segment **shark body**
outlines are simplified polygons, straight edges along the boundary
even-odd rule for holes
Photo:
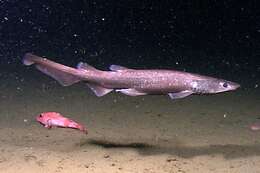
[[[130,96],[135,96],[151,94],[164,95],[162,94],[168,95],[173,99],[183,98],[193,94],[212,94],[235,90],[241,86],[234,82],[202,75],[179,71],[173,70],[151,69],[146,69],[142,70],[132,69],[117,65],[110,65],[110,71],[105,71],[99,70],[85,63],[80,62],[76,68],[69,67],[41,57],[28,53],[24,55],[23,63],[26,65],[35,65],[37,69],[57,80],[62,86],[68,86],[81,81],[85,82],[98,97],[103,96],[114,90]]]

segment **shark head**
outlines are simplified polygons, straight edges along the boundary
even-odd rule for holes
[[[192,87],[192,91],[195,93],[202,94],[211,94],[225,92],[235,90],[241,86],[237,83],[221,79],[216,79],[214,78],[212,79],[198,80],[194,81],[191,83]]]

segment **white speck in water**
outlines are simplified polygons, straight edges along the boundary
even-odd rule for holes
[[[227,114],[224,114],[223,117],[226,118],[227,116]]]
[[[26,123],[29,121],[26,119],[22,120]]]

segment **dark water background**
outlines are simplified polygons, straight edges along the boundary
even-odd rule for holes
[[[4,0],[0,3],[0,61],[1,67],[24,68],[21,63],[22,56],[27,52],[32,52],[41,56],[46,56],[55,61],[74,67],[79,61],[83,61],[105,70],[111,64],[119,64],[134,68],[170,68],[214,76],[231,80],[241,83],[244,89],[256,89],[260,83],[260,43],[259,39],[260,27],[260,20],[259,3],[255,1],[210,1],[206,2],[188,1],[92,1],[83,0],[75,1],[70,0],[60,1],[32,1]]]
[[[147,172],[225,172],[232,173],[243,172],[258,173],[260,162],[260,140],[259,131],[250,131],[249,126],[259,120],[260,86],[260,6],[257,0],[247,1],[218,0],[206,1],[163,0],[159,1],[134,0],[130,1],[86,0],[66,0],[60,1],[42,0],[0,0],[0,169],[9,172],[71,172]],[[172,100],[167,96],[150,96],[131,97],[115,92],[100,98],[95,96],[93,92],[82,83],[66,87],[60,86],[55,80],[31,67],[22,65],[22,57],[28,51],[69,66],[75,66],[81,60],[106,71],[111,64],[117,64],[132,68],[159,68],[174,69],[202,74],[230,80],[241,84],[241,88],[237,91],[207,96],[191,96],[178,100]],[[56,111],[86,125],[89,131],[87,136],[70,129],[57,129],[47,130],[35,121],[35,116],[40,112]]]

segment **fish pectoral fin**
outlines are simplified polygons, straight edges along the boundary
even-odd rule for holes
[[[52,128],[52,123],[51,119],[48,119],[47,122],[44,127],[48,128],[48,129]]]
[[[116,92],[120,92],[126,95],[133,96],[147,95],[147,93],[139,91],[135,89],[131,88],[127,89],[117,89]]]
[[[177,99],[186,97],[192,94],[193,94],[193,92],[188,90],[184,90],[186,91],[183,91],[175,93],[168,93],[168,95],[169,95],[171,99]]]
[[[105,95],[114,90],[112,89],[106,88],[96,84],[91,83],[87,83],[87,86],[94,92],[96,96],[100,97]]]
[[[123,66],[117,65],[110,65],[109,69],[112,71],[117,71],[128,70],[132,70],[128,68]]]
[[[46,124],[44,127],[50,129],[53,127]]]

